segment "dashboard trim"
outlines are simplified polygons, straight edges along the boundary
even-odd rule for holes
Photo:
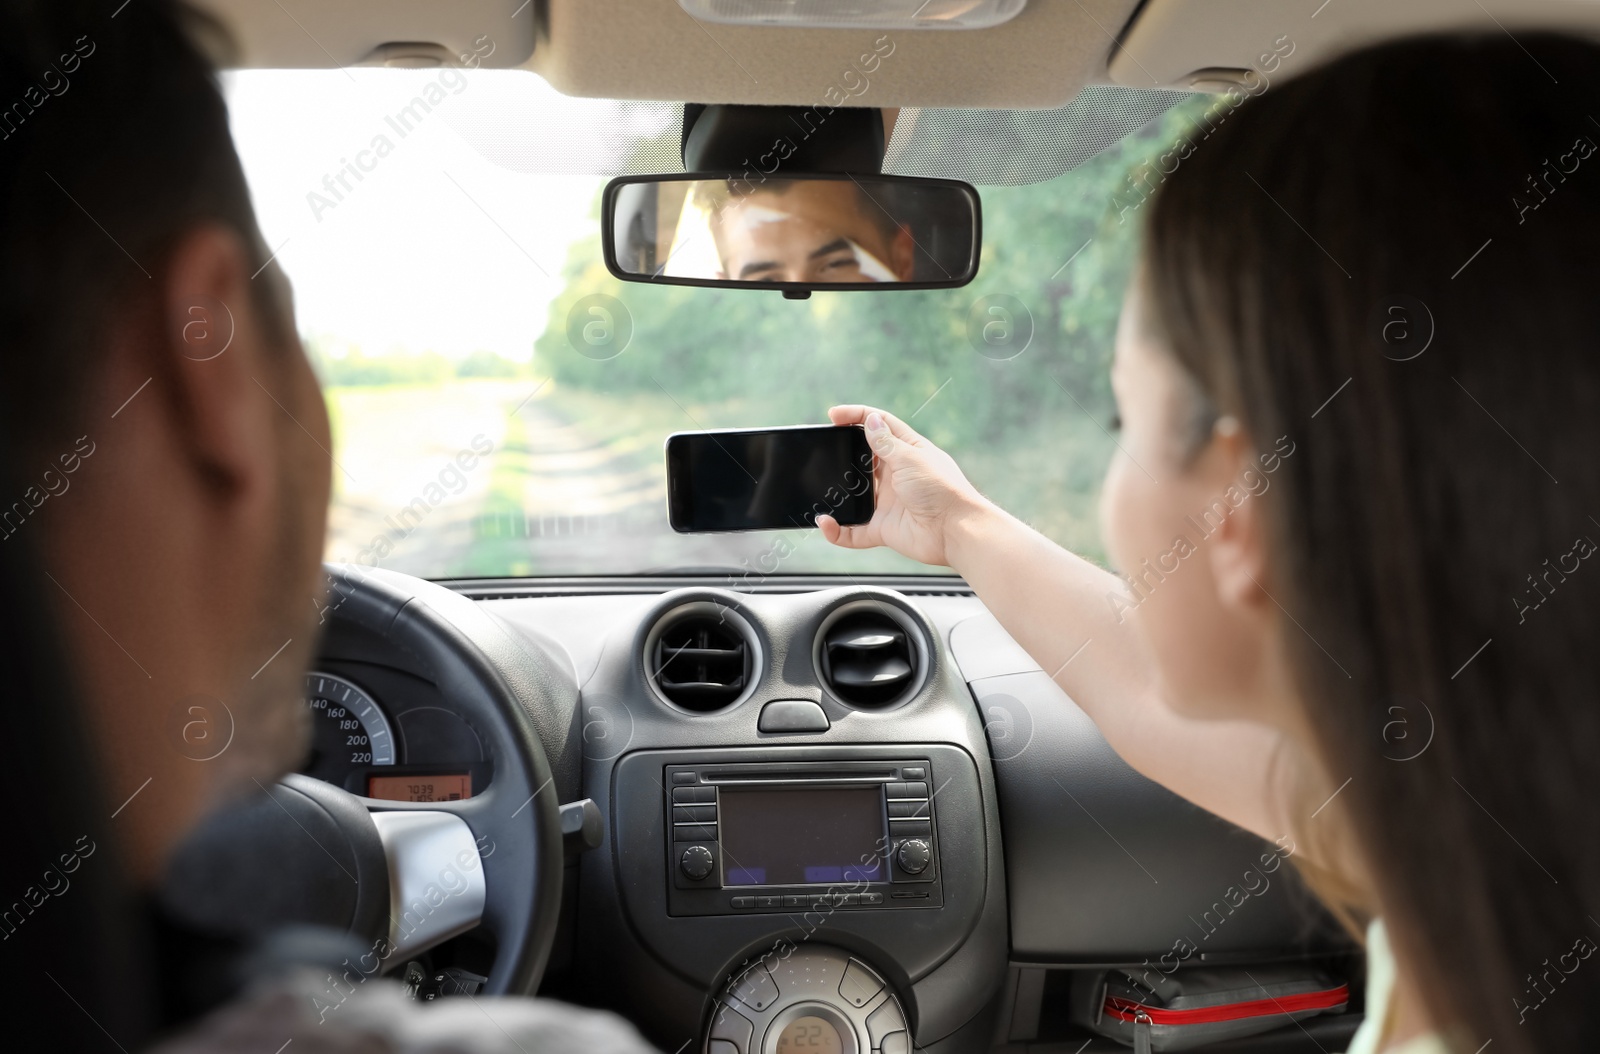
[[[751,594],[796,594],[838,589],[842,583],[838,576],[802,574],[759,574],[731,569],[725,572],[632,576],[557,576],[545,578],[500,578],[438,579],[436,583],[475,600],[501,600],[568,596],[647,595],[657,596],[675,590],[712,588]],[[847,584],[894,591],[905,596],[974,596],[972,588],[956,575],[851,575]]]

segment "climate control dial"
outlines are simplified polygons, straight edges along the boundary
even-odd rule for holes
[[[893,990],[876,970],[840,949],[813,943],[801,946],[788,945],[784,953],[772,951],[737,970],[719,994],[702,1054],[910,1054],[912,1044],[907,1018]]]

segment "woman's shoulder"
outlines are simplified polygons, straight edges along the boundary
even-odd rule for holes
[[[1380,1054],[1453,1054],[1452,1049],[1446,1045],[1438,1035],[1430,1033],[1426,1035],[1419,1036],[1398,1046],[1392,1047],[1382,1050]]]
[[[1396,966],[1390,948],[1386,930],[1381,918],[1376,918],[1368,925],[1366,942],[1367,976],[1364,1019],[1353,1038],[1346,1054],[1452,1054],[1451,1049],[1438,1034],[1432,1033],[1417,1036],[1398,1045],[1385,1046],[1387,1027],[1390,1020],[1396,974]]]

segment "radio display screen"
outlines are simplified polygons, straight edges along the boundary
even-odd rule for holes
[[[437,802],[462,800],[472,797],[470,773],[440,775],[406,776],[375,775],[368,778],[368,797],[385,800],[416,802]]]
[[[772,788],[726,786],[719,789],[718,817],[725,886],[747,886],[873,882],[888,879],[884,856],[887,847],[882,786]]]

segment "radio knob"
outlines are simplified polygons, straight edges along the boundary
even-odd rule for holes
[[[714,866],[714,856],[705,846],[691,846],[683,851],[680,858],[680,868],[687,877],[695,881],[703,880],[712,873]]]
[[[913,875],[922,873],[929,865],[932,859],[931,848],[926,841],[919,839],[908,839],[900,844],[897,853],[897,860],[902,871]]]

